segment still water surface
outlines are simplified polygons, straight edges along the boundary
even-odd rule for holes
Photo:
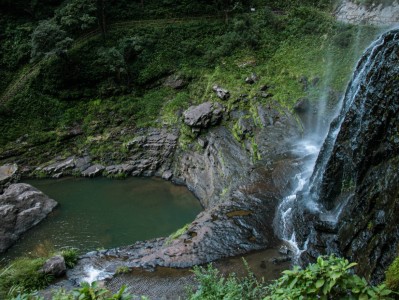
[[[82,253],[100,248],[108,248],[126,245],[142,240],[163,236],[167,236],[187,223],[191,222],[201,210],[199,202],[186,187],[177,186],[159,179],[137,178],[129,178],[125,180],[114,180],[103,178],[90,179],[78,178],[62,178],[64,179],[29,180],[24,182],[33,185],[58,202],[59,206],[40,224],[27,232],[3,257],[7,259],[25,254],[40,254],[51,248],[58,249],[66,247],[77,247]]]

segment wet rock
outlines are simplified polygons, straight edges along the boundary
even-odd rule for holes
[[[291,251],[287,246],[284,246],[280,247],[280,248],[278,252],[283,255],[289,255]]]
[[[316,166],[317,174],[322,174],[322,177],[315,177],[316,184],[311,187],[310,195],[318,195],[318,204],[322,213],[320,218],[332,216],[336,225],[333,231],[328,222],[304,219],[305,214],[299,212],[296,216],[299,229],[297,236],[299,243],[304,243],[310,237],[307,254],[304,260],[304,264],[315,259],[319,255],[336,253],[358,263],[356,272],[375,283],[383,280],[385,270],[397,255],[397,247],[399,243],[399,214],[391,213],[399,210],[399,178],[397,170],[399,169],[399,140],[398,136],[399,112],[399,83],[397,79],[399,75],[399,55],[399,30],[394,30],[383,35],[372,47],[368,49],[360,60],[356,71],[343,100],[344,109],[338,117],[331,125],[330,131],[320,153]]]
[[[63,276],[66,272],[66,266],[64,257],[60,255],[57,255],[47,260],[41,269],[40,272],[51,275],[57,278]]]
[[[37,224],[42,220],[56,207],[57,203],[35,188],[27,184],[20,183],[18,184],[12,184],[4,190],[4,193],[0,195],[0,253],[5,251],[7,249],[26,231]]]
[[[87,169],[85,170],[80,174],[84,177],[95,177],[101,175],[103,170],[106,168],[102,165],[96,164],[91,166]]]
[[[306,113],[310,111],[311,107],[310,102],[308,98],[302,98],[298,100],[294,106],[294,111],[298,113]]]
[[[217,97],[221,99],[222,100],[228,100],[230,97],[230,92],[227,90],[217,85],[214,85],[212,88],[212,90],[216,93]]]
[[[271,259],[271,262],[275,264],[280,264],[291,261],[291,257],[287,256],[283,256],[285,257],[278,257]]]
[[[245,83],[249,84],[253,84],[257,82],[259,79],[257,75],[255,74],[257,73],[251,73],[251,75],[245,78]]]
[[[202,129],[217,125],[221,121],[223,113],[223,108],[221,104],[217,103],[210,102],[206,102],[196,106],[192,106],[187,109],[183,114],[184,118],[184,123],[190,127],[199,128],[204,128]]]

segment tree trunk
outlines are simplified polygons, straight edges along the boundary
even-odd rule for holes
[[[106,26],[105,7],[105,0],[97,0],[97,13],[98,25],[101,32],[102,37],[105,42],[106,39]]]

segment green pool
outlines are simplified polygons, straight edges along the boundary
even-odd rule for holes
[[[202,209],[200,203],[187,188],[171,184],[160,179],[148,178],[129,178],[125,180],[114,180],[103,178],[90,179],[80,178],[66,178],[54,180],[31,180],[25,181],[41,190],[59,203],[58,207],[40,224],[26,233],[2,258],[19,256],[24,254],[45,252],[49,249],[58,249],[66,247],[77,247],[82,253],[100,248],[108,248],[126,245],[142,240],[168,235],[193,220]]]

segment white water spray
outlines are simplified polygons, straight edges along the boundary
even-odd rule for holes
[[[320,187],[327,163],[345,117],[359,92],[362,85],[367,86],[367,79],[365,75],[380,48],[384,43],[384,36],[380,36],[367,50],[359,61],[353,77],[344,96],[339,103],[340,112],[334,119],[330,126],[329,132],[322,145],[320,141],[322,134],[321,127],[318,123],[315,138],[308,138],[294,145],[292,152],[298,156],[300,161],[305,161],[301,172],[295,175],[296,185],[291,194],[283,199],[278,208],[274,224],[275,228],[281,239],[287,242],[294,254],[294,259],[298,258],[307,248],[308,240],[304,242],[302,246],[298,245],[293,221],[293,217],[295,206],[299,204],[297,194],[306,190],[307,198],[299,205],[305,205],[308,211],[320,214],[320,220],[332,223],[337,223],[340,215],[346,203],[342,203],[328,212],[318,203]],[[364,107],[360,107],[357,109],[364,109]]]

